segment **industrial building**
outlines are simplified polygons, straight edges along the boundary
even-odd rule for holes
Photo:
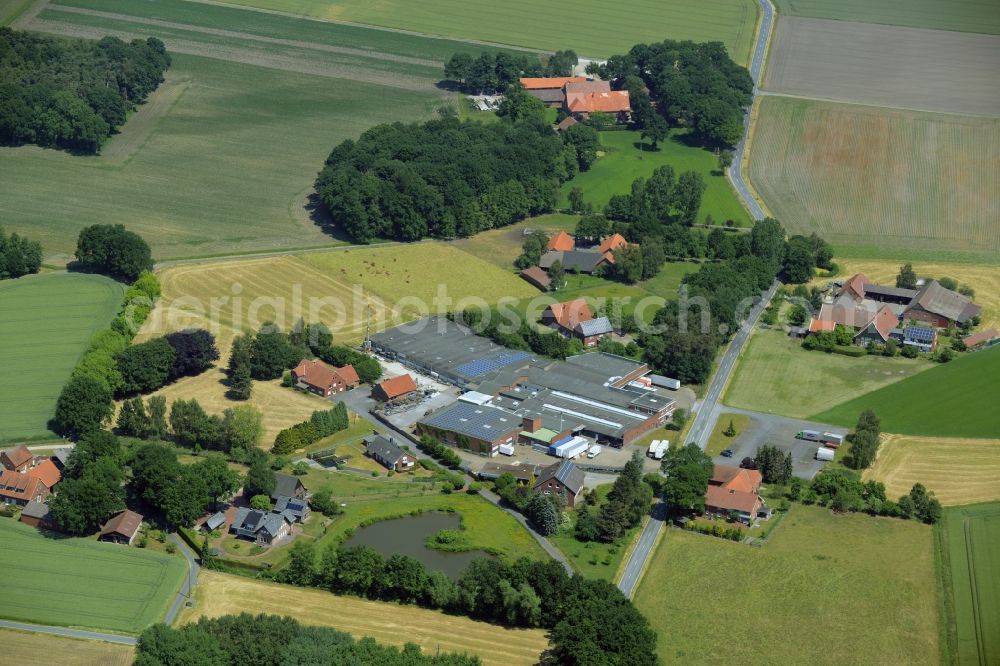
[[[647,382],[638,381],[649,373],[649,367],[642,362],[601,352],[584,353],[562,361],[536,357],[532,353],[507,349],[444,317],[425,319],[422,326],[406,325],[372,336],[372,348],[380,354],[467,390],[459,401],[424,418],[417,425],[418,431],[484,456],[493,456],[512,443],[529,444],[550,453],[575,437],[585,437],[615,447],[626,445],[666,423],[675,408],[674,400],[650,389]]]

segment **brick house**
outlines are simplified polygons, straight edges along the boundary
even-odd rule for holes
[[[320,360],[303,360],[296,368],[291,371],[294,385],[322,396],[326,397],[355,388],[360,384],[360,379],[353,366],[349,365],[338,368],[329,365]]]
[[[547,495],[556,494],[562,497],[567,507],[573,507],[577,498],[584,488],[585,473],[571,462],[564,460],[542,469],[534,485],[534,490]]]
[[[50,494],[50,490],[39,478],[9,470],[0,470],[0,502],[22,506],[32,501],[43,502]]]
[[[412,470],[416,463],[416,457],[396,444],[392,437],[387,438],[381,435],[368,435],[364,440],[367,455],[381,464],[388,469],[396,472]]]
[[[372,391],[372,397],[381,402],[387,402],[406,399],[416,393],[417,387],[412,377],[408,374],[404,374],[396,377],[385,380],[376,385]]]
[[[34,456],[26,446],[21,445],[16,447],[3,450],[0,454],[0,463],[5,469],[16,472],[23,472],[30,468],[34,465]]]
[[[55,463],[50,459],[46,459],[26,472],[27,475],[38,479],[51,491],[61,480],[61,473]]]
[[[706,513],[719,516],[727,517],[734,513],[739,521],[749,525],[755,520],[759,511],[764,508],[764,503],[758,494],[762,479],[760,471],[724,465],[715,465],[705,496]]]

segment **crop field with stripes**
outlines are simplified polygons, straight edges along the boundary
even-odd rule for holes
[[[1000,17],[995,0],[962,0],[958,2],[942,2],[938,0],[774,0],[780,15],[800,16],[955,31],[1000,34]]]
[[[952,661],[962,666],[977,666],[1000,663],[1000,596],[1000,503],[990,503],[946,510],[940,529],[945,543],[941,544],[945,593],[951,595],[951,610],[949,644]]]
[[[0,282],[0,366],[4,379],[0,384],[0,442],[53,437],[45,424],[53,416],[57,397],[94,333],[107,326],[120,307],[123,293],[120,284],[101,276],[77,274],[52,274]]]
[[[677,39],[700,41],[722,41],[737,62],[747,63],[757,15],[757,4],[751,0],[718,0],[708,3],[697,0],[632,0],[611,4],[593,0],[581,0],[572,4],[533,2],[529,0],[494,2],[487,0],[426,0],[422,2],[395,0],[372,2],[365,0],[323,0],[312,2],[297,0],[229,0],[230,4],[250,6],[324,19],[357,22],[456,38],[483,40],[550,51],[572,48],[581,56],[604,57],[625,52],[636,43]]]
[[[73,639],[39,633],[0,629],[0,643],[3,647],[4,658],[11,664],[22,666],[51,666],[56,663],[62,666],[131,666],[135,659],[135,648],[128,646],[99,641]]]
[[[1000,152],[1000,120],[908,111],[780,97],[766,96],[760,100],[748,167],[749,178],[774,215],[793,233],[819,233],[844,253],[860,252],[869,257],[931,252],[939,262],[956,259],[995,262],[1000,246],[1000,177],[995,158]]]
[[[0,540],[3,544],[2,559],[6,575],[0,613],[3,618],[34,623],[99,629],[121,633],[138,633],[151,624],[162,621],[186,573],[186,566],[181,558],[155,552],[85,539],[47,537],[34,528],[11,520],[0,520]]]

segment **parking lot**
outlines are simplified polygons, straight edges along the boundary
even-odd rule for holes
[[[746,457],[753,457],[759,447],[765,444],[771,444],[786,452],[791,452],[793,461],[793,474],[801,479],[809,480],[824,467],[825,463],[816,460],[815,455],[820,443],[794,438],[797,432],[808,429],[845,435],[849,432],[846,428],[770,415],[749,411],[726,408],[720,413],[719,422],[725,422],[729,414],[745,414],[750,416],[752,420],[750,426],[735,439],[730,447],[733,452],[733,457],[716,456],[714,460],[715,464],[738,465]]]

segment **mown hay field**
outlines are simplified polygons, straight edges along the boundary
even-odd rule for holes
[[[121,305],[123,290],[120,284],[103,276],[78,274],[52,274],[0,281],[0,364],[5,380],[0,385],[0,442],[53,437],[46,424],[53,415],[58,395],[94,333],[107,326]]]
[[[11,520],[0,520],[0,540],[3,544],[3,563],[8,575],[0,608],[0,617],[39,624],[93,628],[122,633],[139,633],[148,626],[163,619],[186,573],[184,559],[156,552],[79,538],[52,538],[25,524]]]
[[[919,110],[992,116],[1000,115],[1000,90],[996,85],[996,72],[1000,59],[1000,36],[799,17],[784,17],[779,22],[773,38],[764,86],[767,91],[799,96]]]
[[[878,456],[873,466],[864,472],[864,478],[884,482],[889,498],[896,498],[909,492],[914,483],[921,483],[934,492],[943,505],[950,506],[1000,500],[1000,439],[935,438],[893,434],[883,434]]]
[[[773,213],[792,233],[819,233],[845,254],[858,253],[874,257],[932,257],[935,261],[966,260],[995,263],[1000,249],[1000,200],[993,194],[1000,190],[1000,171],[995,160],[1000,151],[1000,120],[925,113],[779,97],[764,97],[760,100],[748,167],[750,179]]]
[[[835,515],[825,508],[795,505],[762,549],[672,529],[659,544],[634,601],[658,633],[660,658],[668,663],[762,664],[938,664],[940,622],[932,528],[915,522],[858,515]],[[737,633],[723,640],[718,626]]]
[[[498,3],[481,0],[431,0],[419,3],[394,1],[374,3],[363,0],[325,0],[305,3],[298,0],[230,0],[230,4],[249,6],[294,13],[322,19],[358,22],[456,38],[483,40],[551,51],[572,48],[581,56],[602,57],[624,53],[636,43],[677,39],[700,41],[722,41],[738,63],[748,62],[757,14],[756,4],[747,0],[725,0],[709,3],[692,0],[631,0],[611,6],[592,0],[583,0],[570,7],[554,3],[542,4],[519,0]]]
[[[866,409],[873,409],[880,418],[882,430],[886,432],[933,437],[954,437],[995,439],[1000,431],[1000,413],[997,409],[997,379],[1000,375],[1000,346],[991,349],[965,354],[945,365],[939,365],[918,375],[842,403],[815,416],[814,420],[848,427],[854,425],[860,413]]]
[[[949,645],[952,660],[963,666],[967,665],[994,664],[1000,662],[1000,632],[995,631],[1000,624],[1000,528],[1000,504],[994,503],[948,509],[941,524],[943,572],[946,593],[951,595],[950,603],[944,607],[951,611],[949,619]]]
[[[400,646],[410,641],[421,646],[426,654],[435,654],[439,647],[442,652],[465,652],[478,655],[486,666],[526,666],[537,663],[548,643],[543,630],[508,629],[486,623],[412,606],[372,601],[346,596],[338,596],[322,590],[298,588],[207,571],[202,571],[196,591],[196,603],[192,609],[184,611],[179,620],[182,625],[196,620],[200,617],[215,617],[247,611],[291,616],[306,625],[328,626],[350,633],[356,638],[371,636],[380,642]]]
[[[994,0],[963,0],[959,2],[944,3],[937,0],[774,0],[780,15],[801,16],[945,30],[1000,34],[1000,17]]]
[[[856,358],[801,349],[801,340],[790,338],[781,330],[756,330],[742,354],[724,397],[725,405],[802,419],[829,407],[930,369],[934,366],[925,359],[886,358],[879,356]],[[841,421],[831,421],[816,417],[820,422],[841,424]],[[852,422],[841,425],[853,425],[857,416],[855,412]],[[884,420],[883,427],[889,429]]]
[[[0,629],[0,643],[3,647],[4,662],[21,666],[51,666],[56,663],[62,666],[130,666],[134,661],[136,650],[132,647],[99,641],[83,640],[43,634],[4,629]]]

